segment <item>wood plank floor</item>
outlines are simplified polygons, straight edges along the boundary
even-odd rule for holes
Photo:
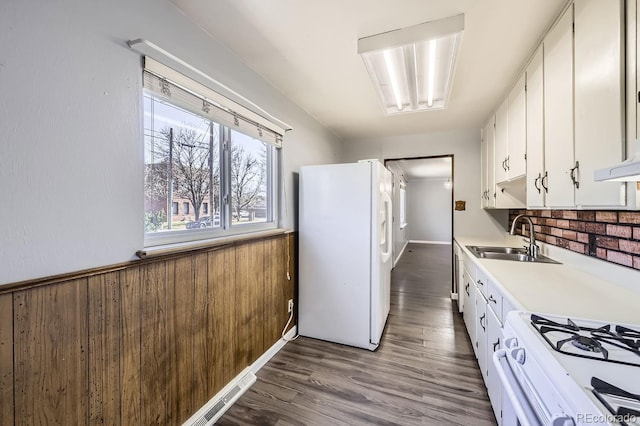
[[[302,337],[288,344],[259,371],[257,381],[219,421],[221,425],[428,425],[496,425],[495,420],[472,348],[456,306],[449,298],[451,283],[451,246],[410,244],[392,273],[391,310],[380,347],[374,352]]]

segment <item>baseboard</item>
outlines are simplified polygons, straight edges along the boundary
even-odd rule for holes
[[[228,384],[206,403],[192,416],[182,425],[199,426],[209,426],[214,424],[240,397],[245,392],[255,383],[256,379],[255,374],[292,338],[297,334],[297,326],[294,326],[285,336],[272,345],[269,349],[252,364],[244,369],[240,374],[231,380]]]
[[[393,267],[395,267],[403,254],[409,242],[408,239],[404,244],[399,254],[396,258],[394,262]]]
[[[285,339],[280,339],[275,343],[261,356],[250,366],[251,371],[255,374],[281,349],[286,345],[287,342],[297,334],[297,326],[293,326],[285,335]]]
[[[450,241],[438,241],[418,240],[409,240],[410,243],[423,244],[433,244],[446,245],[450,245],[453,243]]]

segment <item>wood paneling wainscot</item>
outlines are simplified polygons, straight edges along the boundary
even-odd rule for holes
[[[13,308],[12,293],[0,295],[0,426],[12,425],[14,420],[13,416],[14,410],[14,396],[13,392],[14,388],[13,363]]]
[[[14,367],[15,425],[46,425],[85,424],[88,419],[88,329],[87,325],[88,313],[87,278],[82,278],[68,282],[14,292]]]
[[[295,241],[293,233],[242,240],[222,246],[150,259],[0,288],[0,426],[89,424],[116,425],[181,424],[210,399],[244,368],[252,363],[277,341],[288,318],[287,301],[294,298]]]

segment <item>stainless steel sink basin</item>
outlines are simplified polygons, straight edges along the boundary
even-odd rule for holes
[[[515,261],[522,262],[545,263],[559,264],[561,262],[558,262],[545,256],[539,255],[535,257],[527,255],[526,249],[522,248],[506,247],[471,246],[470,246],[466,246],[476,257],[488,259],[493,259]]]
[[[505,253],[503,254],[519,253],[526,254],[526,249],[523,247],[518,248],[514,247],[501,247],[479,246],[466,246],[471,250],[480,253]]]

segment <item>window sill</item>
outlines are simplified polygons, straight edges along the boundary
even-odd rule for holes
[[[283,228],[278,228],[270,230],[248,233],[209,239],[186,242],[161,245],[150,247],[140,250],[135,253],[138,258],[144,259],[193,251],[218,247],[246,241],[260,239],[289,233],[293,231]]]

